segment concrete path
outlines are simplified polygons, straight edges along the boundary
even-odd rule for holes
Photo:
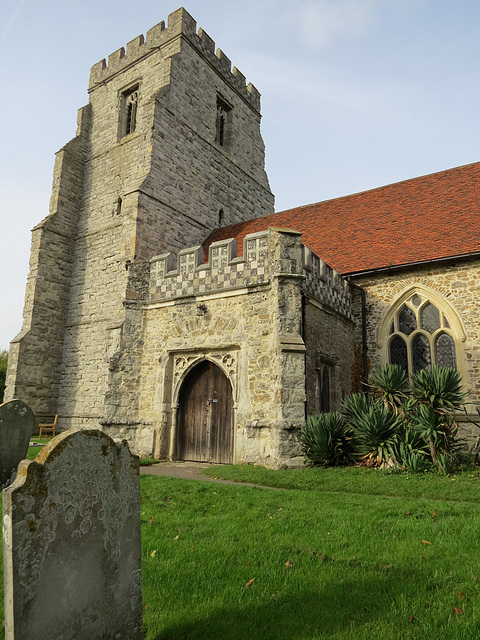
[[[212,467],[219,467],[224,466],[210,463],[190,462],[175,462],[163,461],[154,465],[140,467],[140,473],[147,475],[154,475],[210,482],[221,484],[248,486],[274,490],[278,490],[277,488],[258,485],[251,483],[243,483],[220,479],[203,475],[203,470]]]

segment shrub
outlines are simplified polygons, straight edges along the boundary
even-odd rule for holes
[[[463,391],[459,372],[455,369],[441,366],[431,368],[423,369],[412,375],[410,390],[411,395],[417,404],[423,404],[429,406],[435,411],[441,413],[451,412],[460,408],[464,401],[467,394]]]
[[[314,464],[326,466],[332,466],[346,464],[351,458],[352,449],[351,444],[351,431],[347,424],[343,415],[338,413],[326,413],[310,416],[307,420],[301,431],[300,440],[303,452],[307,461]]]
[[[392,453],[398,466],[413,472],[421,472],[427,469],[431,464],[429,457],[429,449],[428,445],[418,432],[414,429],[408,423],[404,423],[399,429],[395,442],[392,448]]]
[[[382,405],[370,405],[366,412],[355,417],[351,424],[354,434],[353,443],[357,459],[365,466],[383,466],[394,463],[394,448],[401,423],[400,417],[389,411]]]
[[[421,472],[434,465],[443,473],[448,474],[462,461],[461,451],[465,443],[458,435],[458,428],[454,418],[454,411],[459,409],[466,397],[458,370],[440,366],[422,370],[413,375],[409,385],[405,371],[396,365],[388,365],[370,374],[368,381],[369,394],[356,393],[351,395],[344,401],[343,414],[322,414],[308,419],[300,438],[306,459],[316,464],[331,465],[345,464],[352,457],[365,466],[386,466],[395,465],[410,471]]]
[[[362,393],[353,393],[344,400],[343,408],[347,421],[351,424],[356,424],[368,411],[371,405],[371,403],[367,395]]]
[[[459,409],[466,396],[462,388],[460,374],[454,369],[443,367],[435,367],[431,369],[423,369],[412,376],[411,385],[411,395],[415,403],[411,416],[413,425],[429,445],[431,458],[435,464],[439,465],[439,453],[448,453],[453,464],[454,453],[464,444],[457,438],[458,428],[453,418],[453,411]],[[444,467],[448,463],[442,458]]]
[[[375,401],[383,404],[386,409],[397,413],[407,396],[408,384],[408,379],[404,370],[398,365],[387,365],[377,369],[369,376],[367,385]]]

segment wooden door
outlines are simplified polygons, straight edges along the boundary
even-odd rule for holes
[[[233,463],[233,407],[232,388],[230,382],[218,366],[209,361],[203,361],[187,374],[180,391],[177,427],[177,459],[206,462]]]

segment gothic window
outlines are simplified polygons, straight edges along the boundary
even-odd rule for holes
[[[403,305],[399,313],[398,318],[398,322],[400,331],[404,334],[408,336],[416,329],[416,319],[415,312],[407,306]]]
[[[216,137],[215,137],[217,144],[223,147],[227,147],[229,142],[229,126],[231,122],[231,114],[232,108],[223,100],[219,97],[217,97],[216,133]]]
[[[449,322],[439,306],[420,292],[416,292],[403,301],[396,310],[394,309],[388,320],[389,334],[387,346],[387,353],[388,361],[392,364],[397,364],[409,374],[434,365],[456,367],[456,355],[455,342]]]
[[[417,372],[422,369],[429,367],[432,363],[430,344],[427,336],[421,333],[416,333],[411,342],[411,351],[413,372]]]
[[[390,340],[389,347],[389,359],[391,364],[396,364],[402,367],[402,369],[407,370],[408,368],[408,363],[407,346],[405,341],[401,336],[396,335]]]
[[[330,367],[323,363],[317,370],[317,404],[318,412],[329,412],[331,404],[330,400],[331,374]]]
[[[455,367],[455,344],[453,339],[448,333],[440,333],[435,340],[435,353],[436,363],[443,366],[451,367]]]
[[[121,137],[131,134],[135,131],[137,122],[137,110],[139,94],[139,87],[137,84],[121,94],[121,104],[120,125]]]

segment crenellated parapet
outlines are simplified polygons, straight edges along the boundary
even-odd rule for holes
[[[303,245],[304,265],[304,273],[306,277],[304,285],[305,293],[332,308],[343,315],[351,319],[353,318],[351,287],[347,281],[326,263],[309,249]]]
[[[202,264],[204,255],[202,246],[198,246],[180,251],[177,256],[169,253],[154,257],[151,261],[149,297],[150,301],[163,301],[183,297],[200,295],[265,283],[269,281],[270,273],[268,262],[268,231],[247,235],[244,241],[244,257],[237,257],[236,240],[230,239],[210,244],[208,263]]]
[[[232,68],[231,60],[219,49],[215,49],[215,43],[202,28],[196,29],[196,22],[185,9],[181,8],[168,16],[168,27],[163,20],[147,32],[146,36],[140,35],[121,48],[109,55],[108,62],[104,59],[92,66],[90,75],[89,90],[94,89],[96,85],[102,83],[157,50],[164,47],[173,40],[182,37],[188,40],[191,44],[229,84],[234,89],[256,110],[260,111],[260,93],[251,83],[247,85],[245,76],[235,67]]]
[[[199,296],[248,287],[268,284],[275,275],[291,274],[304,277],[302,288],[307,295],[348,318],[352,318],[352,298],[350,286],[341,276],[307,248],[303,246],[303,265],[298,265],[293,261],[291,267],[276,274],[274,266],[269,257],[269,235],[276,232],[272,230],[247,235],[244,240],[243,256],[238,257],[236,242],[233,238],[212,243],[209,248],[208,262],[203,263],[204,253],[201,245],[180,251],[177,256],[169,253],[154,257],[150,262],[149,302],[160,302],[178,299],[184,297]],[[289,233],[280,233],[280,242],[289,243]]]

